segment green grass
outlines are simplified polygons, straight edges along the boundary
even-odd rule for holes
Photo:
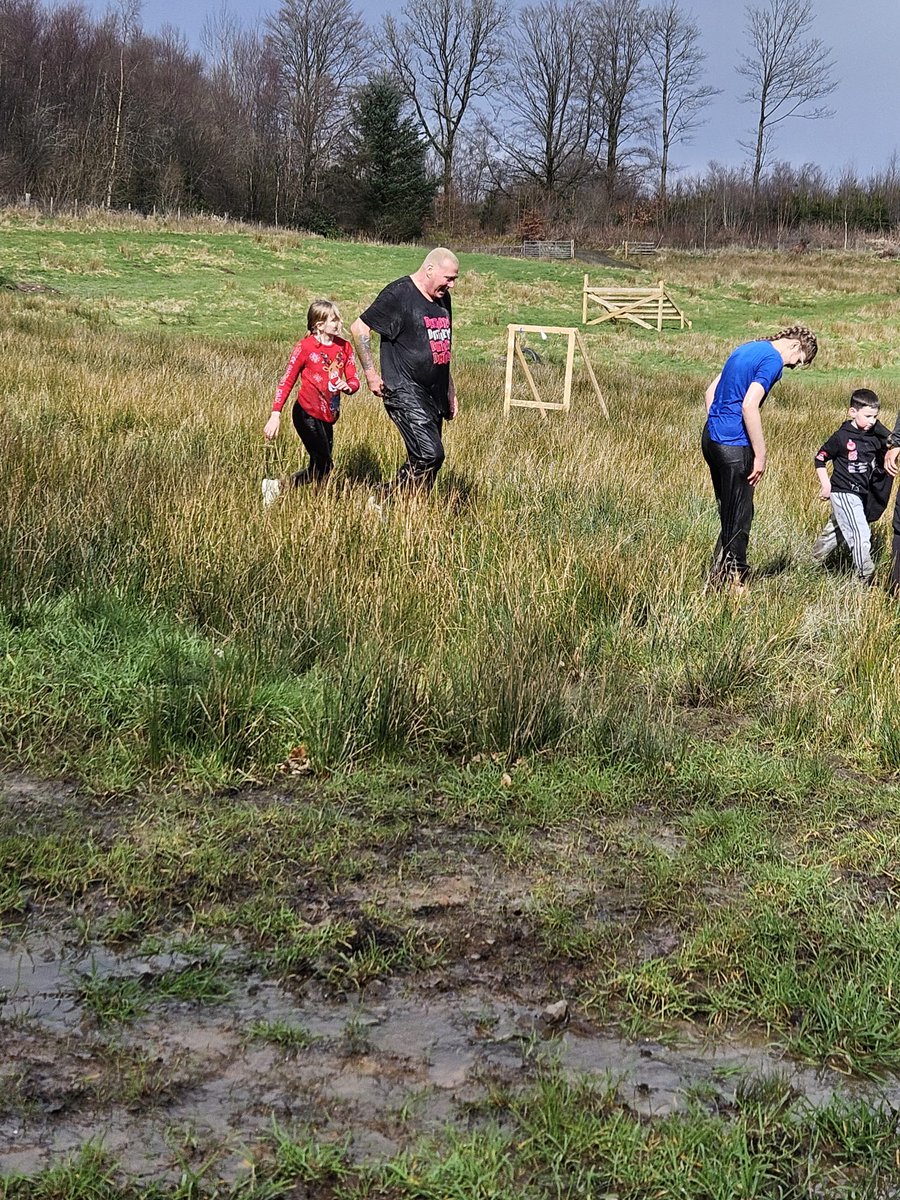
[[[93,1016],[99,1026],[132,1021],[146,1014],[154,1003],[175,1002],[201,1004],[220,1003],[230,996],[230,987],[223,974],[220,956],[213,954],[208,961],[191,964],[179,969],[171,968],[156,975],[133,977],[105,977],[94,971],[78,983],[77,995],[85,1011]]]
[[[98,218],[91,228],[82,223],[0,216],[3,240],[0,282],[57,289],[14,297],[14,318],[22,332],[39,325],[151,334],[160,331],[209,344],[223,338],[253,341],[277,370],[290,347],[284,344],[304,330],[306,310],[312,298],[325,294],[338,301],[349,324],[386,281],[417,268],[423,248],[335,242],[299,234],[196,222],[190,230],[161,228],[153,222]],[[662,338],[638,329],[603,325],[588,331],[588,340],[602,361],[609,357],[645,368],[708,374],[726,346],[758,332],[774,332],[793,316],[833,334],[826,346],[828,379],[858,371],[898,378],[900,357],[892,336],[900,296],[893,264],[870,257],[825,251],[800,260],[767,251],[709,255],[665,253],[640,270],[561,262],[539,262],[464,252],[455,318],[460,353],[471,361],[492,362],[505,352],[506,323],[557,325],[580,324],[582,277],[627,286],[649,284],[662,277],[694,323],[692,331],[666,333]],[[533,337],[545,360],[562,363],[563,348]]]
[[[417,268],[425,251],[420,248],[336,243],[289,233],[260,232],[148,233],[138,230],[92,231],[5,226],[3,268],[7,281],[56,289],[19,302],[19,310],[81,325],[139,331],[166,330],[191,336],[287,339],[305,329],[306,310],[311,300],[324,294],[336,300],[350,322],[386,281]],[[579,312],[583,272],[578,265],[551,265],[549,287],[555,301],[553,322],[546,316],[547,280],[534,263],[477,254],[472,257],[467,287],[477,296],[478,321],[459,313],[474,343],[485,351],[493,338],[505,349],[504,303],[516,306],[509,320],[550,324]]]
[[[271,1021],[255,1021],[247,1028],[247,1035],[250,1039],[271,1043],[289,1053],[294,1054],[312,1045],[317,1039],[303,1026],[280,1019]]]
[[[164,1200],[210,1196],[247,1200],[292,1196],[302,1189],[339,1200],[387,1197],[397,1200],[530,1200],[551,1196],[573,1200],[610,1196],[638,1200],[651,1196],[711,1200],[795,1200],[813,1194],[832,1200],[888,1200],[897,1182],[895,1117],[887,1111],[834,1101],[815,1111],[803,1103],[778,1078],[740,1083],[726,1115],[706,1108],[699,1098],[689,1111],[651,1122],[641,1121],[616,1098],[615,1088],[568,1080],[550,1071],[517,1097],[495,1093],[491,1114],[467,1133],[442,1132],[372,1166],[355,1165],[348,1146],[319,1139],[313,1129],[274,1127],[271,1141],[242,1180],[230,1185],[194,1174],[192,1190],[184,1191],[188,1172],[180,1185],[139,1185],[118,1178],[115,1165],[96,1148],[34,1179],[16,1176],[0,1182],[2,1200],[83,1200]]]
[[[6,223],[0,274],[59,292],[0,292],[0,448],[5,466],[0,525],[0,753],[8,765],[78,779],[83,791],[73,806],[0,806],[0,926],[14,927],[30,909],[71,912],[84,943],[168,945],[173,935],[239,944],[263,974],[345,990],[466,960],[474,938],[504,959],[511,980],[565,992],[582,1010],[627,1029],[749,1028],[798,1057],[867,1075],[900,1068],[900,989],[897,605],[879,589],[861,590],[847,572],[814,570],[807,553],[821,520],[810,454],[841,418],[850,386],[874,386],[893,419],[893,385],[900,376],[900,290],[892,264],[860,256],[670,255],[655,264],[695,322],[685,333],[602,328],[586,335],[613,418],[605,422],[579,382],[571,415],[500,414],[506,321],[577,322],[581,268],[465,255],[455,308],[461,419],[448,429],[448,465],[432,498],[395,506],[381,523],[365,507],[372,480],[396,469],[399,444],[378,403],[365,394],[349,402],[336,434],[338,471],[327,487],[261,510],[262,428],[278,375],[313,294],[335,295],[350,320],[386,281],[416,265],[417,250],[340,244],[265,231],[83,229]],[[580,1142],[555,1159],[546,1125],[504,1100],[503,1124],[399,1157],[373,1183],[340,1154],[301,1140],[299,1153],[336,1194],[436,1195],[655,1195],[681,1163],[685,1196],[804,1195],[803,1163],[820,1163],[834,1194],[868,1196],[846,1146],[881,1146],[860,1112],[803,1112],[792,1102],[765,1116],[775,1149],[743,1115],[705,1114],[649,1125],[578,1092],[606,1166]],[[781,383],[765,408],[771,467],[759,491],[751,554],[760,574],[744,602],[701,590],[717,520],[699,449],[703,388],[733,344],[794,320],[807,320],[821,336],[815,369]],[[82,1000],[98,1021],[117,1024],[168,998],[214,1003],[229,983],[218,967],[210,977],[87,981]],[[454,870],[474,880],[466,920],[417,910],[414,900]],[[282,436],[282,470],[300,459],[295,440]],[[559,1080],[531,1112],[562,1104]],[[69,1186],[46,1175],[47,1196]]]

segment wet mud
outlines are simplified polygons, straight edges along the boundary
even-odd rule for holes
[[[190,948],[143,954],[88,942],[59,916],[33,910],[17,925],[6,924],[0,933],[0,1175],[34,1173],[59,1162],[90,1141],[103,1146],[134,1179],[176,1179],[185,1164],[213,1164],[218,1178],[236,1178],[275,1123],[314,1127],[320,1138],[344,1141],[357,1162],[394,1156],[420,1134],[479,1121],[497,1090],[525,1087],[547,1063],[574,1075],[614,1081],[620,1103],[644,1119],[684,1111],[699,1100],[713,1111],[728,1112],[741,1079],[778,1074],[812,1105],[825,1104],[836,1094],[900,1109],[900,1080],[862,1082],[792,1061],[759,1038],[703,1034],[690,1026],[669,1030],[664,1041],[633,1038],[591,1022],[565,1000],[565,978],[541,972],[541,949],[523,933],[505,952],[522,960],[518,972],[491,958],[491,946],[471,940],[472,906],[483,902],[474,857],[465,872],[411,885],[405,899],[410,911],[442,923],[454,952],[438,966],[368,984],[358,991],[339,991],[314,978],[298,981],[265,977],[248,948],[235,944],[206,946],[228,978],[228,995],[208,1001],[160,999],[153,988],[160,980],[176,980],[199,964]],[[91,989],[118,982],[134,986],[147,1004],[134,1019],[102,1021],[85,1000]],[[647,939],[646,954],[665,953],[672,936],[662,929]],[[70,793],[62,787],[41,792],[43,804],[65,803]],[[522,884],[510,873],[506,890],[514,896]]]
[[[471,1121],[493,1088],[525,1085],[541,1064],[553,1062],[572,1074],[615,1080],[620,1102],[647,1118],[681,1111],[699,1094],[716,1109],[729,1106],[741,1078],[779,1074],[812,1104],[824,1104],[835,1094],[861,1096],[900,1109],[900,1084],[864,1084],[785,1060],[769,1047],[751,1040],[700,1038],[685,1028],[673,1041],[629,1040],[572,1015],[563,1029],[552,1026],[539,1004],[482,987],[448,986],[443,974],[371,986],[352,996],[337,996],[313,985],[294,995],[281,984],[247,973],[222,1005],[166,1004],[136,1021],[109,1031],[98,1030],[77,999],[83,978],[139,978],[178,966],[169,955],[134,960],[95,948],[75,952],[47,938],[27,937],[0,941],[0,1028],[0,1174],[32,1173],[59,1161],[89,1140],[102,1144],[131,1176],[157,1178],[180,1170],[182,1163],[215,1157],[217,1173],[226,1178],[240,1174],[249,1150],[272,1129],[272,1123],[312,1125],[324,1138],[349,1139],[352,1155],[361,1160],[393,1155],[419,1133]],[[256,1032],[262,1027],[302,1031],[302,1047],[271,1044]]]

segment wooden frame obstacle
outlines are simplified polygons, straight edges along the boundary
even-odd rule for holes
[[[512,407],[536,408],[545,420],[548,410],[570,411],[575,351],[577,346],[604,416],[609,417],[608,409],[589,358],[583,337],[577,328],[509,324],[508,331],[504,400],[504,415],[508,416]],[[568,338],[562,402],[546,401],[542,397],[519,341],[519,333],[537,333],[542,335],[562,335]],[[515,399],[512,394],[514,365],[517,361],[520,365],[532,396],[530,400]]]
[[[594,325],[607,321],[628,321],[648,329],[655,329],[660,333],[665,322],[679,323],[680,328],[691,327],[691,323],[666,291],[662,279],[653,287],[620,287],[603,284],[590,285],[587,273],[584,278],[582,298],[582,325]],[[600,315],[588,320],[588,302],[596,303],[603,310]]]

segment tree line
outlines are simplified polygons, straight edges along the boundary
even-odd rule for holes
[[[204,26],[201,52],[192,51],[177,29],[151,36],[141,26],[139,0],[119,0],[98,20],[76,3],[44,4],[39,0],[0,0],[0,195],[49,203],[222,214],[332,234],[359,233],[387,240],[416,239],[426,227],[491,238],[525,234],[614,241],[617,230],[644,227],[693,246],[822,230],[847,242],[858,230],[885,231],[900,222],[900,173],[892,162],[874,177],[831,177],[811,164],[796,168],[776,160],[777,133],[788,120],[828,117],[827,100],[837,83],[829,49],[816,37],[811,0],[769,0],[745,10],[744,49],[737,70],[754,129],[740,169],[712,164],[703,175],[684,176],[677,169],[678,149],[697,137],[719,92],[708,83],[701,28],[679,0],[546,0],[512,9],[502,0],[408,0],[374,27],[349,0],[284,0],[255,28],[246,28],[224,8]]]

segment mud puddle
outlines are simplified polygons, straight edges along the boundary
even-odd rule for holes
[[[413,930],[428,953],[399,963],[391,977],[352,992],[331,958],[298,967],[303,979],[272,978],[276,957],[264,939],[251,951],[221,918],[209,924],[222,944],[192,937],[197,912],[177,888],[158,896],[161,914],[146,923],[115,920],[131,912],[114,886],[72,891],[53,907],[35,886],[13,910],[21,925],[0,934],[0,1175],[33,1174],[59,1163],[89,1142],[101,1145],[133,1179],[176,1181],[186,1168],[228,1181],[240,1175],[271,1138],[273,1126],[311,1128],[320,1140],[346,1141],[357,1163],[390,1158],[427,1133],[474,1126],[497,1113],[497,1095],[530,1087],[541,1070],[551,1067],[615,1087],[618,1101],[639,1118],[662,1117],[699,1104],[712,1113],[728,1113],[743,1079],[778,1075],[811,1105],[821,1106],[837,1094],[900,1111],[900,1081],[861,1084],[829,1069],[815,1070],[786,1058],[764,1039],[701,1035],[691,1026],[668,1031],[665,1042],[631,1038],[587,1020],[576,1004],[550,1004],[575,997],[583,983],[577,964],[563,953],[548,954],[536,933],[532,901],[545,871],[510,867],[470,828],[416,825],[412,834],[399,830],[364,868],[326,884],[312,876],[288,891],[288,913],[302,931],[343,923],[366,936],[388,964],[400,931]],[[63,837],[82,818],[104,844],[128,831],[139,801],[96,802],[68,787],[0,775],[0,798],[15,822],[31,823],[37,837],[58,824]],[[679,945],[678,929],[637,923],[632,895],[572,871],[573,895],[554,892],[565,910],[632,931],[637,960],[667,956]],[[230,906],[255,894],[255,883],[237,896],[228,874],[197,896]],[[677,855],[683,844],[677,827],[654,825],[638,813],[659,851]],[[291,799],[280,792],[256,792],[231,804],[270,808],[277,819]],[[574,861],[582,847],[561,842],[542,846],[548,863]],[[141,946],[111,940],[114,927],[123,939],[151,929]],[[233,926],[255,936],[251,922]]]
[[[296,991],[254,974],[233,950],[231,995],[220,1003],[159,1003],[135,1021],[101,1026],[83,1004],[83,981],[149,979],[190,967],[194,959],[176,952],[139,958],[101,948],[74,948],[45,936],[0,940],[0,1174],[38,1172],[92,1141],[101,1143],[132,1177],[175,1178],[185,1165],[202,1163],[226,1180],[243,1172],[252,1149],[278,1124],[313,1126],[321,1138],[350,1139],[351,1152],[359,1162],[394,1155],[418,1135],[454,1123],[463,1127],[477,1119],[492,1089],[525,1086],[542,1066],[553,1063],[569,1074],[615,1080],[619,1101],[646,1118],[685,1110],[693,1098],[720,1110],[731,1104],[740,1079],[779,1074],[814,1106],[838,1094],[900,1109],[900,1083],[860,1084],[830,1070],[814,1070],[779,1057],[773,1047],[742,1039],[701,1039],[686,1029],[677,1041],[628,1040],[558,1007],[548,1010],[522,996],[481,985],[450,987],[445,973],[369,986],[362,994],[336,995],[317,982]]]

